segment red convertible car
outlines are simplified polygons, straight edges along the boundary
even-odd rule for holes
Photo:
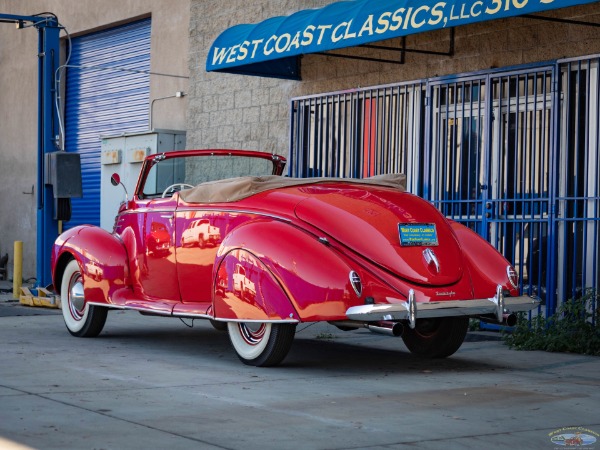
[[[112,234],[96,226],[80,226],[69,230],[57,238],[52,253],[53,283],[61,297],[62,311],[68,331],[74,336],[95,337],[102,331],[109,309],[129,309],[152,315],[209,319],[216,328],[227,329],[234,349],[243,363],[259,366],[277,365],[288,355],[298,323],[325,321],[344,330],[368,329],[372,331],[402,337],[410,352],[429,357],[447,357],[460,347],[467,332],[469,316],[506,324],[516,312],[534,309],[539,301],[519,295],[517,274],[511,265],[490,245],[471,230],[442,216],[430,203],[405,191],[403,175],[380,176],[362,180],[322,178],[302,179],[283,177],[285,158],[267,153],[237,150],[194,150],[151,155],[145,159],[133,197],[121,204]],[[214,230],[212,245],[183,245],[198,225]]]

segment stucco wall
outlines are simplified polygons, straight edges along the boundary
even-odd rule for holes
[[[0,215],[0,254],[8,252],[11,256],[9,273],[12,273],[12,261],[13,241],[20,240],[24,241],[24,278],[34,277],[36,273],[36,243],[37,113],[37,31],[32,28],[17,30],[13,24],[0,24],[0,118]],[[26,15],[49,11],[57,15],[61,23],[75,36],[128,22],[133,19],[152,16],[151,43],[151,71],[156,72],[188,76],[188,42],[190,4],[188,0],[120,0],[80,0],[76,2],[68,0],[30,0],[26,2],[17,2],[10,0],[0,0],[0,13]],[[187,97],[154,102],[153,128],[186,129]],[[150,99],[174,95],[176,91],[188,92],[189,80],[162,76],[151,76]],[[34,195],[29,194],[34,184]]]
[[[289,142],[289,100],[293,97],[424,78],[549,60],[558,58],[600,53],[600,34],[598,28],[554,23],[521,18],[498,20],[456,28],[455,55],[451,57],[408,54],[404,65],[386,64],[311,55],[302,58],[302,82],[205,72],[205,63],[208,50],[214,39],[225,29],[236,24],[258,22],[273,16],[286,15],[302,9],[319,7],[332,2],[303,0],[295,1],[267,0],[251,3],[239,0],[229,1],[226,9],[219,0],[192,0],[190,35],[190,65],[191,81],[187,147],[227,148],[235,147],[287,154]],[[429,50],[448,51],[449,30],[441,30],[407,37],[407,47]],[[596,3],[588,6],[575,7],[544,13],[545,16],[600,22],[600,4]],[[347,51],[352,54],[367,53],[373,57],[373,50],[354,48]],[[389,41],[382,44],[399,46],[399,42]]]

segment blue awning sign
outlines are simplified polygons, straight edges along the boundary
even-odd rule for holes
[[[356,46],[423,32],[490,20],[511,17],[578,5],[597,2],[598,0],[358,0],[336,2],[319,9],[303,10],[289,16],[273,17],[257,24],[245,24],[234,26],[224,31],[214,42],[209,50],[206,67],[207,71],[218,71],[273,76],[295,77],[294,70],[295,56]],[[278,60],[274,66],[269,65]]]

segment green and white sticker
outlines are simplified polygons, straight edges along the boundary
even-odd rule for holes
[[[438,246],[438,241],[436,227],[433,223],[403,223],[398,224],[400,243],[401,246]]]

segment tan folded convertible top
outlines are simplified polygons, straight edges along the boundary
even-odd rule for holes
[[[188,203],[213,203],[234,202],[268,190],[319,183],[340,183],[372,185],[395,188],[406,191],[406,176],[402,174],[386,174],[363,179],[329,178],[295,178],[276,176],[277,175],[258,177],[240,177],[203,183],[191,189],[184,190],[179,193],[181,199]]]

